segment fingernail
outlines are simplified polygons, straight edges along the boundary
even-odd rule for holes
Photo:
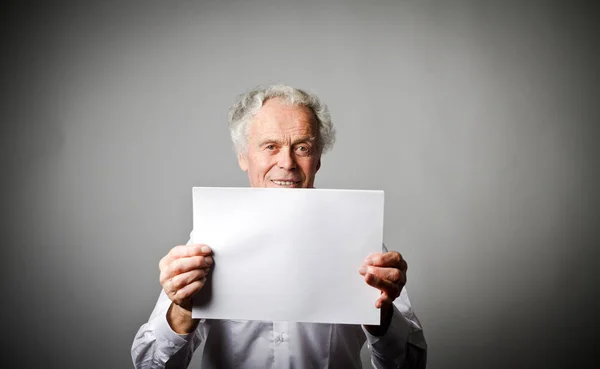
[[[204,253],[209,253],[211,250],[209,246],[204,245],[204,246],[201,247],[201,251]]]
[[[213,264],[213,260],[212,257],[208,256],[209,257],[205,257],[204,260],[207,265],[211,265]]]
[[[367,264],[372,264],[372,258],[370,257],[368,257],[364,259],[364,263]]]
[[[366,273],[368,269],[366,266],[363,266],[359,268],[359,273],[362,274],[366,274]]]

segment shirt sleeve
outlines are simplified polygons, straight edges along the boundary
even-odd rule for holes
[[[206,339],[209,330],[209,326],[204,319],[200,321],[197,328],[194,332],[182,335],[173,331],[167,320],[167,312],[171,304],[171,301],[162,289],[158,300],[148,322],[142,325],[135,336],[131,349],[131,353],[134,366],[137,369],[159,369],[172,367],[177,368],[187,368],[197,347]]]

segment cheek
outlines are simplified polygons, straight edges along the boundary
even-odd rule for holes
[[[252,159],[249,166],[256,177],[257,176],[261,177],[263,176],[271,169],[272,165],[271,161],[269,157],[257,156],[256,156],[252,158]]]
[[[303,171],[306,176],[310,176],[315,174],[317,170],[318,160],[312,159],[306,161],[301,164],[301,167]]]

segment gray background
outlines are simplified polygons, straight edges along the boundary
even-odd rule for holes
[[[247,179],[237,166],[226,127],[227,108],[238,94],[259,83],[280,81],[317,92],[329,105],[338,130],[338,143],[325,158],[315,186],[322,188],[385,189],[385,241],[389,247],[402,252],[409,263],[408,290],[429,342],[429,368],[584,368],[597,366],[598,324],[598,186],[599,61],[597,29],[598,9],[584,2],[428,1],[260,1],[146,2],[94,1],[63,3],[2,2],[0,8],[2,101],[1,105],[2,241],[2,333],[0,345],[4,362],[17,358],[19,368],[131,368],[130,347],[137,328],[148,318],[160,290],[157,262],[173,246],[187,241],[191,225],[191,186],[247,186]]]

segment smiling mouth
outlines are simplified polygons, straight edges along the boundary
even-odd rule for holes
[[[299,181],[293,181],[275,180],[271,180],[271,182],[279,186],[286,187],[291,187],[301,182]]]

